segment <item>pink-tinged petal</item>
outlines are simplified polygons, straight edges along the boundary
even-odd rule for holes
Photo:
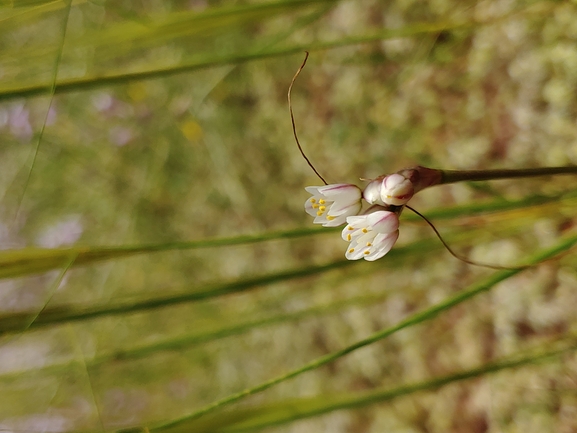
[[[399,174],[395,173],[388,176],[383,179],[383,183],[381,191],[381,198],[383,202],[392,205],[402,205],[408,202],[414,194],[414,185],[410,180]]]
[[[334,185],[327,185],[323,187],[318,187],[319,193],[327,197],[334,197],[335,200],[339,200],[352,201],[360,200],[361,196],[361,190],[356,185],[348,184],[336,184]]]
[[[333,203],[330,207],[328,211],[328,215],[334,216],[338,216],[342,215],[349,216],[357,215],[360,210],[362,206],[361,201],[355,201],[357,202],[349,203],[345,206],[341,205],[337,207],[337,203]]]
[[[399,225],[398,217],[396,213],[388,211],[378,211],[368,215],[368,223],[371,229],[378,233],[391,233],[398,229]]]
[[[374,261],[382,257],[388,253],[392,248],[396,242],[399,236],[399,232],[398,230],[393,233],[387,235],[383,234],[379,234],[374,238],[373,244],[375,249],[370,254],[365,256],[365,260],[370,261]]]
[[[408,180],[403,176],[397,173],[396,173],[389,175],[384,178],[382,183],[384,188],[386,189],[390,189],[394,188],[405,181],[406,180]]]

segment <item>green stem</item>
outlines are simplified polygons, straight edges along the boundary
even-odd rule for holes
[[[577,174],[577,166],[565,166],[563,167],[550,167],[523,169],[506,169],[484,170],[441,170],[441,180],[439,184],[446,184],[464,181],[480,181],[506,179],[521,178],[552,175],[564,175]]]

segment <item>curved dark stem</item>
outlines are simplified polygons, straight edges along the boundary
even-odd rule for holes
[[[550,167],[523,169],[507,169],[485,170],[441,170],[441,180],[439,184],[446,184],[464,181],[480,181],[519,178],[553,175],[562,175],[577,174],[577,166],[565,166],[561,167]]]
[[[296,128],[292,106],[291,97],[291,93],[293,85],[296,79],[306,64],[309,55],[309,51],[305,51],[306,54],[302,64],[297,71],[292,79],[288,89],[288,101],[289,109],[292,125],[293,134],[297,145],[299,150],[301,154],[308,164],[319,178],[323,181],[325,185],[329,185],[326,181],[319,173],[313,165],[305,154],[301,146],[297,135]]]
[[[442,237],[440,233],[429,219],[419,212],[410,206],[406,205],[407,208],[420,217],[432,228],[436,235],[447,250],[452,256],[465,263],[472,265],[493,269],[498,270],[513,270],[526,269],[531,266],[523,266],[507,267],[477,262],[470,260],[465,257],[459,255],[452,250]]]

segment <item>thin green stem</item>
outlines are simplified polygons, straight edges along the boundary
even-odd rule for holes
[[[439,184],[447,184],[465,181],[482,181],[521,178],[554,175],[573,175],[577,174],[577,166],[565,166],[561,167],[549,167],[522,169],[506,169],[484,170],[441,170],[441,180]]]

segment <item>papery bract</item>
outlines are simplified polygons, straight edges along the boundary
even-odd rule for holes
[[[307,213],[315,218],[313,222],[317,224],[321,224],[325,227],[335,227],[344,224],[349,216],[357,215],[361,208],[361,200],[362,192],[356,185],[348,184],[335,184],[331,185],[306,187],[305,190],[313,196],[305,202],[305,209]]]
[[[357,260],[363,258],[369,261],[373,261],[382,257],[389,252],[397,240],[399,235],[398,229],[399,225],[398,213],[384,210],[379,210],[365,215],[347,217],[346,220],[348,224],[342,231],[342,238],[350,243],[345,255],[348,260]]]

